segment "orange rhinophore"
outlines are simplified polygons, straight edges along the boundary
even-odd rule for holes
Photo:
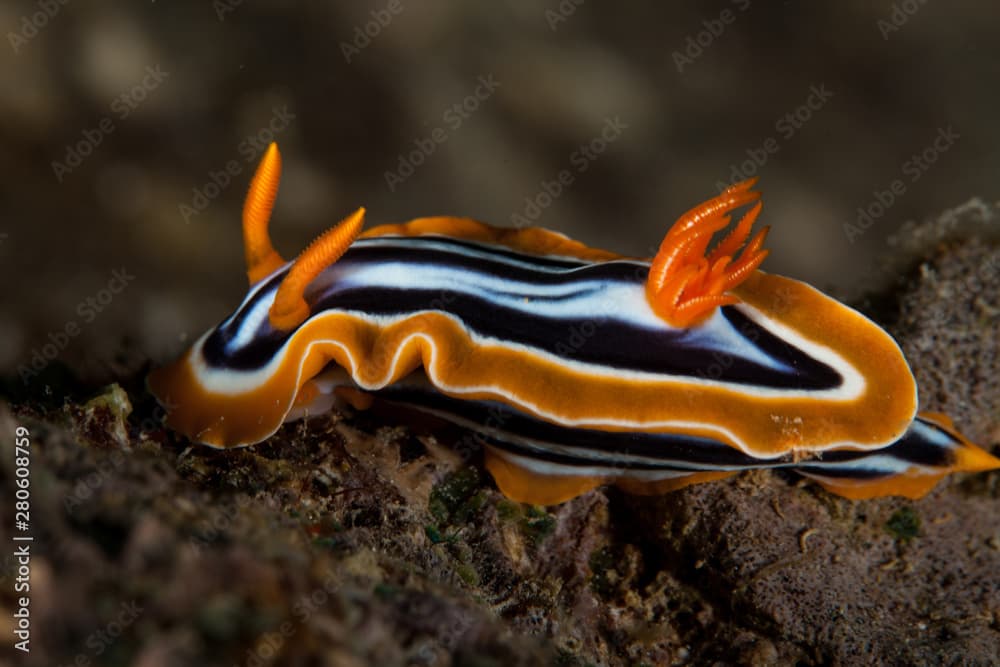
[[[320,273],[343,255],[360,233],[364,222],[365,209],[362,207],[316,239],[306,248],[294,262],[279,287],[269,312],[269,318],[272,326],[277,329],[288,330],[303,322],[310,315],[310,310],[304,299],[305,289]]]
[[[268,224],[277,194],[281,170],[281,157],[276,144],[272,143],[267,150],[252,181],[245,201],[243,213],[243,230],[248,279],[252,285],[282,266],[286,261],[273,249],[268,232]]]

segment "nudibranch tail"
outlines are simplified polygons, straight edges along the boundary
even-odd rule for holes
[[[950,417],[942,413],[930,412],[921,412],[919,417],[932,424],[952,438],[955,443],[955,459],[950,472],[982,472],[1000,469],[1000,460],[985,450],[970,441],[957,431]]]
[[[304,298],[305,289],[321,272],[332,264],[344,254],[360,233],[364,222],[365,209],[361,207],[334,227],[325,232],[311,243],[298,257],[281,283],[269,312],[269,321],[273,328],[285,331],[290,330],[307,319],[310,313]]]
[[[730,224],[730,211],[759,200],[760,193],[750,190],[757,179],[749,179],[732,186],[717,196],[682,215],[668,232],[651,264],[646,286],[647,299],[655,312],[669,324],[676,327],[689,327],[702,321],[718,307],[736,303],[740,300],[727,292],[745,280],[766,258],[768,251],[760,249],[769,228],[762,229],[746,244],[746,240],[761,209],[760,201],[744,215],[734,229],[706,256],[706,251],[713,235]]]
[[[268,225],[277,193],[281,174],[281,157],[276,143],[272,142],[266,151],[251,182],[244,205],[243,214],[243,233],[248,280],[252,286],[286,262],[273,248],[268,231]]]
[[[896,465],[905,464],[892,474],[872,474],[878,464],[869,466],[867,470],[862,466],[838,469],[815,464],[806,464],[795,471],[817,482],[830,492],[851,499],[860,500],[891,495],[917,499],[927,494],[944,477],[953,473],[973,473],[1000,469],[1000,459],[971,442],[955,429],[950,418],[940,413],[921,412],[902,439],[882,450],[877,450],[867,455],[872,459],[895,457]]]

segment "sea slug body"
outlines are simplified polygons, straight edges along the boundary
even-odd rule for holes
[[[961,436],[943,415],[917,414],[917,386],[896,341],[868,318],[801,282],[761,271],[765,230],[749,237],[761,206],[752,181],[740,183],[678,218],[651,261],[594,249],[543,228],[501,229],[463,218],[424,218],[362,231],[364,208],[321,236],[294,261],[286,261],[272,248],[267,229],[280,175],[280,154],[272,143],[251,185],[244,212],[244,236],[250,291],[232,315],[200,338],[180,359],[151,373],[148,386],[169,411],[167,424],[194,440],[217,447],[248,445],[268,438],[285,421],[328,408],[337,396],[361,407],[375,399],[423,410],[481,433],[488,467],[502,492],[515,500],[546,504],[561,502],[607,482],[637,493],[656,493],[754,468],[787,468],[814,479],[832,492],[853,498],[895,494],[918,498],[947,473],[1000,468],[1000,461]],[[730,233],[709,250],[713,236],[728,226],[733,211],[750,206]]]

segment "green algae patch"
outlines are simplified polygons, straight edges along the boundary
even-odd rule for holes
[[[537,506],[529,506],[521,523],[521,530],[530,543],[536,546],[540,544],[553,533],[556,525],[556,521],[555,517],[547,512],[543,507]]]
[[[895,511],[886,523],[886,530],[898,540],[904,542],[908,542],[918,536],[920,531],[921,523],[919,515],[910,507],[905,507]]]
[[[485,495],[478,493],[482,484],[481,476],[478,470],[470,466],[453,472],[448,475],[432,489],[429,502],[429,511],[439,523],[456,522],[464,522],[483,506]]]

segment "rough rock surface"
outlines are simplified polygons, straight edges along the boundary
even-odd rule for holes
[[[448,447],[460,434],[424,435],[374,414],[334,414],[287,426],[264,445],[228,452],[194,446],[158,425],[158,408],[142,387],[143,369],[124,367],[118,385],[99,390],[53,371],[25,391],[12,382],[0,411],[2,439],[0,543],[9,544],[14,520],[11,434],[17,424],[30,428],[33,552],[31,582],[32,650],[27,659],[11,649],[15,564],[4,549],[0,593],[0,659],[31,665],[378,665],[991,664],[1000,652],[1000,475],[953,476],[917,502],[891,498],[853,503],[791,476],[758,472],[649,499],[601,489],[555,508],[528,507],[504,500],[474,457],[466,461]],[[997,380],[1000,310],[1000,245],[975,238],[946,241],[934,231],[971,213],[959,211],[910,231],[934,239],[897,292],[862,306],[888,325],[910,360],[920,383],[922,408],[947,411],[969,437],[996,452],[1000,443],[1000,391]]]

